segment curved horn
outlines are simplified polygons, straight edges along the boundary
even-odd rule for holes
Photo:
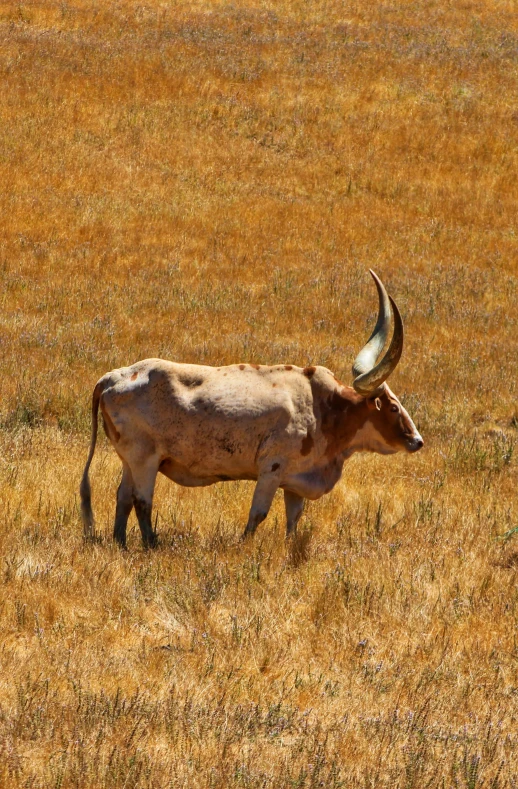
[[[373,368],[386,342],[389,333],[391,316],[391,312],[389,298],[385,289],[381,281],[373,271],[369,270],[374,280],[378,292],[379,302],[378,318],[373,331],[367,342],[357,356],[352,367],[353,376],[356,378],[362,374],[366,373]]]
[[[365,397],[373,397],[379,392],[384,382],[394,370],[400,359],[403,348],[403,340],[404,334],[401,316],[397,306],[393,299],[389,296],[388,298],[392,307],[394,322],[394,330],[391,342],[386,352],[381,361],[370,369],[363,371],[357,376],[353,382],[354,389],[361,395]],[[366,350],[362,349],[359,356]],[[357,367],[357,359],[354,366]]]

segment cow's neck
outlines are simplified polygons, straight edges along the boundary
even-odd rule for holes
[[[380,438],[371,421],[372,411],[369,407],[366,400],[349,387],[343,387],[332,396],[330,412],[323,419],[323,429],[326,434],[329,429],[327,454],[328,458],[341,456],[344,460],[359,451],[371,451],[371,446]]]

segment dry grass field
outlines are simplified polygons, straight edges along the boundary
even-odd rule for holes
[[[0,1],[0,506],[0,787],[44,789],[201,788],[516,789],[518,785],[518,257],[518,14],[514,0],[375,2],[273,0],[174,2]],[[120,462],[101,435],[91,475],[99,542],[84,546],[78,510],[78,487],[89,444],[91,391],[105,371],[151,356],[217,365],[235,362],[324,364],[349,383],[351,362],[372,329],[378,302],[367,268],[378,271],[401,309],[407,330],[403,359],[391,381],[424,436],[425,448],[417,456],[354,456],[334,492],[306,508],[295,544],[285,544],[281,496],[251,542],[239,543],[252,493],[252,483],[229,483],[191,491],[160,479],[155,500],[160,548],[145,553],[133,514],[126,554],[110,540]]]

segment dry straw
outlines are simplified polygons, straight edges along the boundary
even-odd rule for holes
[[[516,275],[517,25],[513,2],[353,2],[149,3],[38,2],[0,3],[0,202],[0,350],[0,506],[0,784],[16,788],[311,787],[500,789],[518,786],[517,503],[517,279]],[[91,471],[101,543],[83,547],[76,495],[88,445],[90,394],[96,379],[109,369],[152,356],[219,365],[232,362],[324,364],[348,381],[351,361],[368,334],[377,308],[367,268],[377,269],[402,310],[407,338],[403,359],[391,382],[416,421],[427,447],[414,457],[354,457],[337,489],[307,510],[296,545],[284,546],[281,501],[249,545],[238,544],[251,496],[250,483],[231,483],[190,491],[161,480],[156,497],[160,548],[144,554],[132,519],[127,555],[116,550],[110,540],[119,463],[105,441]]]

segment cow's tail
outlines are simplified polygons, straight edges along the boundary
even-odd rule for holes
[[[90,448],[89,453],[83,474],[80,486],[81,512],[84,530],[84,536],[85,540],[92,540],[94,536],[94,519],[91,501],[91,491],[89,479],[89,470],[94,454],[96,445],[98,428],[98,412],[101,393],[101,383],[98,382],[94,390],[92,398],[92,428]]]

